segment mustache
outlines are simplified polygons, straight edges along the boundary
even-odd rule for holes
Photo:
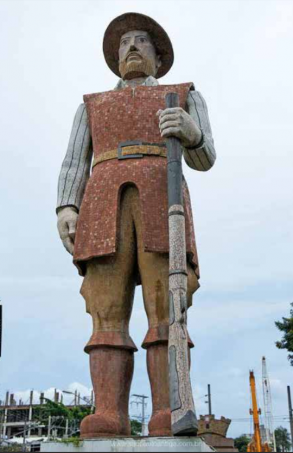
[[[126,61],[128,57],[132,55],[136,55],[142,58],[143,58],[140,52],[138,51],[129,51],[125,58]]]

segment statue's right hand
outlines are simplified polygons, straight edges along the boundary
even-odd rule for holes
[[[72,256],[74,252],[74,245],[76,229],[77,222],[78,218],[78,214],[74,207],[63,207],[58,213],[58,221],[57,225],[60,237],[65,248]]]

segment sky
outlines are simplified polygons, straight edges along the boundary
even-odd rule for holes
[[[249,370],[254,369],[258,386],[258,399],[262,406],[261,369],[262,356],[266,356],[271,384],[275,425],[288,427],[287,385],[292,385],[292,371],[285,351],[278,350],[274,343],[282,337],[273,322],[288,315],[293,296],[292,265],[292,164],[293,71],[292,54],[293,30],[293,1],[183,0],[178,1],[62,0],[0,0],[1,69],[0,74],[0,153],[0,293],[4,314],[3,355],[0,359],[0,400],[7,390],[26,401],[31,388],[52,398],[53,389],[79,391],[85,396],[90,394],[91,385],[88,358],[83,349],[91,334],[91,319],[85,312],[85,304],[79,292],[82,281],[60,241],[57,230],[55,213],[58,175],[66,150],[74,115],[84,93],[112,90],[118,79],[108,68],[103,58],[102,41],[104,32],[111,19],[125,12],[134,11],[150,15],[165,28],[173,42],[175,57],[173,68],[159,83],[165,84],[193,82],[206,99],[217,153],[216,165],[207,173],[197,172],[183,166],[191,195],[201,271],[201,288],[196,294],[189,315],[189,333],[194,342],[191,377],[197,414],[207,414],[207,384],[211,385],[213,414],[233,419],[228,434],[232,437],[251,431],[250,417]],[[137,345],[142,343],[147,327],[141,292],[138,287],[131,323],[131,335]],[[140,349],[135,358],[136,364],[131,393],[142,393],[150,397],[145,351]],[[131,415],[139,415],[139,408],[131,405]],[[146,414],[152,413],[150,399]]]

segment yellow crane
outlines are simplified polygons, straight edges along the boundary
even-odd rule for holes
[[[253,415],[254,430],[254,434],[252,440],[247,447],[247,452],[270,452],[271,450],[269,446],[266,442],[262,445],[260,430],[259,418],[259,414],[261,414],[261,409],[258,409],[256,391],[254,372],[250,370],[250,383],[252,402],[252,409],[250,409],[250,414]]]

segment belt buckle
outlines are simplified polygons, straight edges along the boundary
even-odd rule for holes
[[[118,160],[128,159],[135,158],[140,158],[144,157],[144,155],[139,153],[135,154],[123,155],[122,152],[124,147],[131,146],[140,146],[144,143],[141,141],[135,140],[133,141],[127,141],[119,143],[118,148]]]

